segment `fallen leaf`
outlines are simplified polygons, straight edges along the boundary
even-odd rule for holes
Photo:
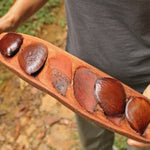
[[[45,121],[43,122],[51,126],[56,123],[60,120],[60,118],[56,116],[44,116],[42,120]]]
[[[46,129],[44,127],[40,132],[40,134],[35,138],[38,139],[43,139],[45,137],[46,133]]]

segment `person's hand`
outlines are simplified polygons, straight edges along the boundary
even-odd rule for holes
[[[137,147],[142,148],[150,147],[150,144],[148,144],[140,142],[130,139],[128,139],[127,142],[129,145]],[[143,93],[144,96],[150,99],[150,86],[149,84]]]
[[[135,146],[136,147],[143,148],[150,147],[150,144],[148,144],[140,142],[130,139],[127,140],[128,145]]]

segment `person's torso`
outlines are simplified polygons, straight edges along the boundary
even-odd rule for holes
[[[129,85],[144,84],[142,83],[150,82],[150,0],[65,0],[66,6],[68,29],[68,35],[67,50],[72,54],[78,57],[120,80]]]

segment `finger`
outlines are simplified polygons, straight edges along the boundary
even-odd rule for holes
[[[148,144],[140,142],[130,139],[127,140],[128,145],[135,146],[136,147],[143,148],[150,147],[150,144]]]
[[[150,99],[150,83],[146,88],[143,93],[143,95]]]

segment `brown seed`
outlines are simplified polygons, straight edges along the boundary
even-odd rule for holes
[[[50,74],[50,78],[51,82],[54,87],[58,92],[59,93],[64,96],[66,95],[67,89],[71,81],[72,71],[72,64],[71,60],[67,56],[61,55],[57,55],[49,59]]]
[[[97,100],[102,108],[105,114],[109,116],[122,116],[125,110],[126,101],[126,97],[124,89],[120,82],[115,79],[111,78],[98,78],[95,84],[95,88],[94,90],[95,96]]]
[[[10,57],[14,56],[19,50],[23,42],[23,38],[22,35],[15,33],[7,33],[0,41],[0,50],[1,54],[5,56]]]
[[[126,117],[131,127],[135,130],[141,134],[143,134],[150,121],[150,104],[147,99],[146,99],[142,97],[130,97],[130,98],[127,104],[125,113],[126,115]]]
[[[89,69],[84,67],[81,67],[77,69],[74,76],[74,81],[73,85],[75,98],[76,98],[80,105],[84,108],[89,112],[93,112],[97,103],[97,102],[94,96],[94,84],[97,78],[95,74]]]
[[[31,44],[24,48],[22,52],[19,55],[18,60],[19,58],[19,63],[21,67],[27,74],[31,75],[37,73],[43,66],[46,60],[48,55],[48,51],[46,46],[40,43],[33,43],[35,44]]]
[[[64,96],[66,95],[67,89],[70,83],[70,81],[68,77],[60,72],[61,71],[56,70],[52,70],[50,75],[51,81],[51,82],[54,87],[58,92],[59,93]]]

